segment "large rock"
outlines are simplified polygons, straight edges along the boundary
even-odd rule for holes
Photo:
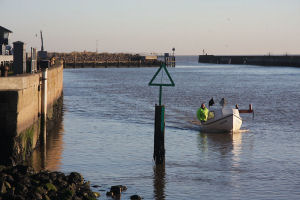
[[[72,172],[69,176],[68,181],[69,183],[82,184],[83,184],[84,180],[81,174],[80,174],[76,172]]]
[[[114,185],[116,186],[111,186],[111,187],[110,191],[105,194],[108,196],[116,197],[120,196],[123,191],[127,190],[127,187],[122,185]]]
[[[121,194],[123,191],[127,190],[127,187],[122,185],[114,185],[116,186],[111,186],[111,187],[110,191],[114,193],[115,194]]]
[[[138,195],[132,195],[130,198],[130,200],[141,200],[143,198]]]

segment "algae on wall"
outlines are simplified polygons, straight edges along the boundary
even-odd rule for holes
[[[39,136],[40,132],[40,120],[38,120],[38,121],[21,133],[19,136],[20,139],[15,140],[20,142],[18,143],[20,144],[15,144],[18,145],[20,149],[20,153],[22,154],[22,159],[25,160],[30,156],[32,152],[38,145]]]
[[[38,142],[40,130],[40,120],[39,120],[33,124],[28,128],[22,132],[17,136],[10,135],[5,137],[1,137],[1,150],[6,149],[6,151],[2,152],[0,152],[1,156],[0,160],[0,164],[9,165],[11,165],[24,162],[25,161],[29,159],[34,149],[38,146]]]
[[[24,161],[28,159],[31,155],[33,151],[38,145],[39,136],[40,132],[40,120],[39,120],[33,124],[28,128],[24,131],[20,133],[18,137],[14,140],[14,150],[15,158],[19,158],[15,161],[18,162],[20,159],[20,161]]]

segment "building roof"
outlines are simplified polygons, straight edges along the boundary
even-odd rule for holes
[[[4,32],[8,32],[11,33],[13,32],[1,26],[0,27],[0,31]]]

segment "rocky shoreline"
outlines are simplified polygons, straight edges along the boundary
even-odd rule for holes
[[[61,172],[56,172],[44,171],[35,172],[31,167],[23,165],[19,165],[15,166],[0,166],[0,200],[6,200],[10,199],[17,200],[24,200],[28,199],[35,200],[90,200],[96,200],[100,195],[100,194],[91,190],[89,182],[84,180],[83,176],[77,172],[73,172],[67,175]]]
[[[90,181],[85,181],[83,177],[80,173],[72,172],[68,175],[61,172],[51,172],[46,170],[36,171],[31,167],[24,165],[8,166],[0,165],[0,200],[25,200],[29,199],[32,200],[95,200],[100,197],[100,193],[91,191]],[[114,199],[120,199],[123,191],[127,190],[127,186],[121,185],[111,186],[111,190],[105,194]],[[140,200],[144,199],[138,195],[133,195],[129,198],[132,200]],[[101,187],[99,186],[91,186],[94,187]]]

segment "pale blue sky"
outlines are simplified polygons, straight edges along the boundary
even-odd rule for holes
[[[150,0],[43,0],[0,0],[0,13],[1,25],[13,31],[12,41],[20,40],[25,42],[27,46],[40,47],[40,39],[35,37],[39,30],[43,30],[46,50],[62,52],[77,51],[95,51],[97,39],[99,52],[116,52],[147,53],[154,52],[158,53],[169,52],[175,46],[177,54],[202,54],[202,48],[209,54],[266,54],[270,53],[275,54],[300,54],[300,0]]]

